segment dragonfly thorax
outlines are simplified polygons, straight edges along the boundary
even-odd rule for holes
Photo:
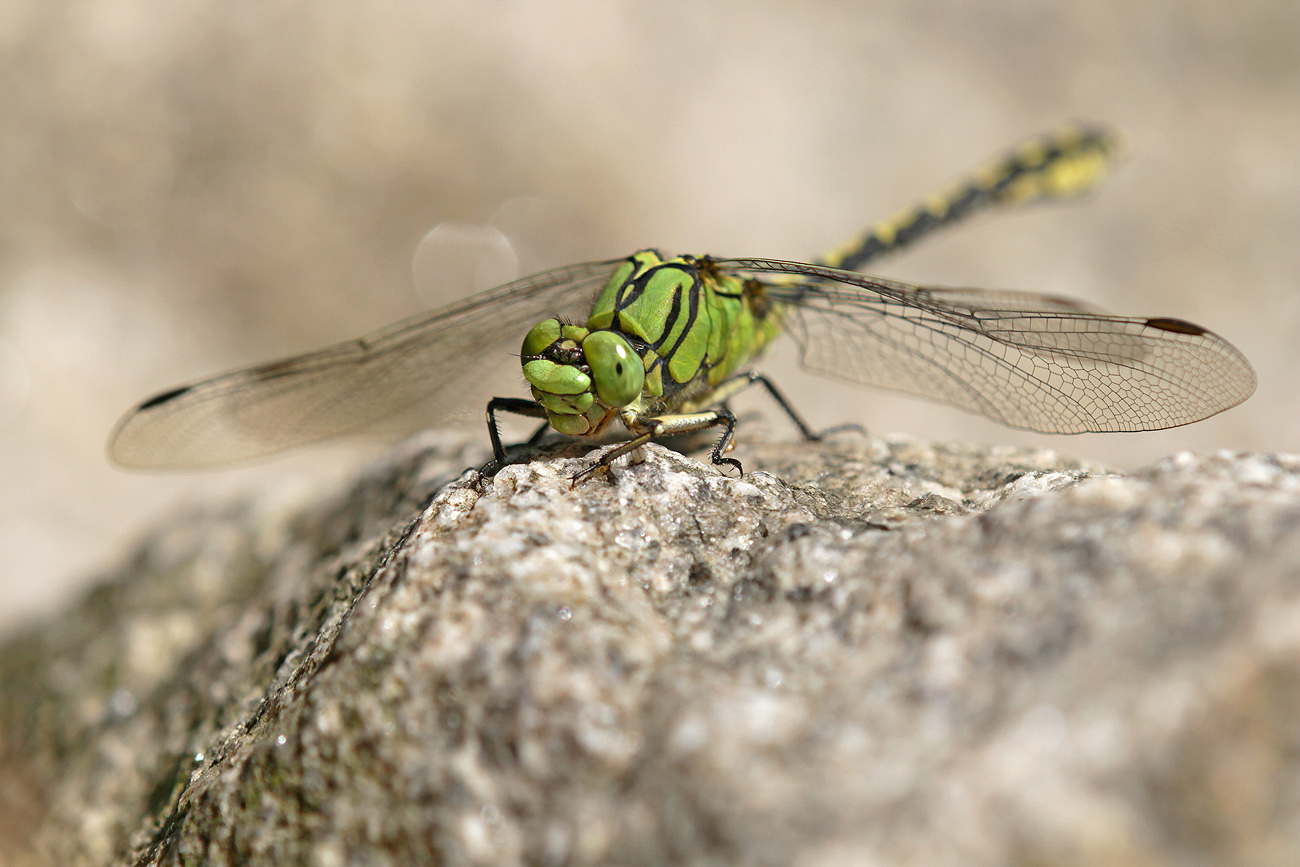
[[[533,327],[525,338],[521,352],[524,374],[531,386],[534,399],[545,409],[550,424],[561,433],[572,436],[590,436],[598,433],[624,408],[640,400],[645,377],[643,362],[624,335],[609,329],[594,330],[549,319]]]

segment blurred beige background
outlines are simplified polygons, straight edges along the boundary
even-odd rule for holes
[[[103,439],[121,411],[154,391],[203,375],[350,337],[475,287],[474,269],[457,262],[456,233],[421,252],[419,267],[464,275],[414,289],[411,263],[423,236],[441,222],[499,226],[524,271],[656,245],[666,250],[804,259],[925,194],[1021,138],[1078,117],[1113,124],[1126,132],[1127,158],[1103,192],[1076,206],[1044,207],[977,221],[876,269],[898,279],[1067,293],[1122,312],[1182,316],[1213,328],[1241,347],[1257,367],[1261,387],[1247,405],[1198,425],[1163,433],[1053,438],[1010,432],[961,413],[788,374],[788,353],[768,363],[816,423],[860,420],[875,431],[956,440],[1034,444],[1132,469],[1178,449],[1300,450],[1300,4],[1287,0],[1132,3],[1122,0],[962,3],[939,0],[686,2],[289,2],[285,0],[5,0],[0,15],[0,627],[57,604],[163,516],[182,506],[287,479],[301,485],[364,459],[365,451],[335,448],[235,472],[174,477],[125,475],[106,464]]]

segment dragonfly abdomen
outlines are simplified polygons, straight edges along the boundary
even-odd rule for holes
[[[973,213],[994,206],[1081,195],[1094,187],[1106,172],[1118,145],[1113,133],[1085,126],[1071,126],[1021,144],[1012,152],[978,169],[966,180],[924,200],[919,206],[901,212],[875,225],[865,235],[853,238],[819,258],[815,264],[846,270],[857,270],[882,255],[899,251],[938,228],[959,221]]]

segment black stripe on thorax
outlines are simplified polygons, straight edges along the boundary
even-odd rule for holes
[[[637,301],[644,292],[646,285],[646,277],[655,270],[653,268],[638,277],[624,282],[616,296],[614,306],[615,311],[619,311]]]
[[[699,313],[700,297],[703,291],[702,283],[698,270],[691,268],[692,283],[687,290],[687,320],[676,341],[666,354],[662,353],[667,359],[672,359],[687,336],[694,328]],[[673,306],[660,339],[654,345],[657,352],[662,342],[672,331],[680,314],[680,308],[682,291],[674,292]]]

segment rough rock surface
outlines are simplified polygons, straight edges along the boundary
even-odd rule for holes
[[[328,502],[292,507],[274,496],[181,517],[161,529],[76,609],[4,642],[0,666],[0,860],[7,864],[560,864],[1292,865],[1300,854],[1300,457],[1180,454],[1126,477],[1038,452],[952,447],[845,436],[821,445],[747,441],[737,452],[749,473],[738,480],[657,445],[573,486],[568,479],[592,457],[562,446],[479,483],[462,469],[481,457],[476,447],[446,437],[374,470]]]

